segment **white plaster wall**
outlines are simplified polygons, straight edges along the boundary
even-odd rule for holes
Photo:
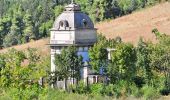
[[[75,32],[73,31],[51,31],[51,35],[50,42],[52,44],[72,44],[75,39]]]

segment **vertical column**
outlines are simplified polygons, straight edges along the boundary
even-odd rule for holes
[[[61,52],[61,48],[63,47],[59,47],[55,46],[57,47],[52,47],[51,50],[51,72],[54,72],[56,69],[56,65],[54,63],[55,58],[55,54],[60,54]]]
[[[51,54],[51,72],[54,72],[56,70],[54,62],[55,58],[55,55],[53,54]]]
[[[83,75],[84,83],[86,83],[88,75],[88,69],[89,68],[85,67],[83,69]]]

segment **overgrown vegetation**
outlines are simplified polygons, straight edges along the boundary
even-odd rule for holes
[[[103,36],[99,35],[98,37],[98,41],[90,50],[90,61],[92,68],[98,72],[101,67],[105,70],[104,74],[108,76],[109,80],[108,83],[98,83],[86,86],[80,78],[79,73],[80,69],[82,65],[82,58],[76,55],[76,48],[72,47],[67,48],[63,49],[61,55],[55,55],[57,59],[56,58],[55,62],[59,67],[56,71],[55,75],[51,76],[51,73],[49,73],[50,65],[50,61],[49,57],[41,58],[43,57],[39,56],[36,50],[29,48],[26,52],[19,51],[12,49],[8,52],[4,54],[0,54],[0,99],[16,100],[20,99],[24,100],[33,99],[40,99],[45,100],[51,98],[60,98],[66,100],[73,98],[80,98],[90,100],[100,99],[103,100],[103,99],[126,98],[128,97],[146,99],[156,99],[164,95],[169,95],[170,91],[170,70],[169,66],[170,62],[169,58],[170,48],[170,36],[160,33],[157,29],[152,30],[159,42],[155,44],[150,42],[146,42],[141,38],[139,41],[137,46],[135,47],[131,44],[122,42],[120,38],[108,40]],[[56,90],[50,89],[51,83],[59,79],[66,79],[69,77],[75,77],[78,81],[75,86],[73,85],[66,87],[67,91]],[[107,54],[105,48],[115,48],[116,50],[111,53],[111,59],[109,62],[103,54]],[[40,76],[45,78],[44,84],[39,84],[39,80]]]
[[[156,28],[152,32],[157,36],[158,43],[154,44],[150,42],[146,42],[141,38],[137,46],[135,47],[131,44],[122,42],[120,37],[108,40],[103,36],[99,35],[98,38],[98,42],[89,50],[90,61],[90,65],[95,72],[99,72],[101,68],[104,70],[104,74],[108,76],[109,80],[108,84],[98,83],[87,86],[80,79],[80,69],[82,66],[82,58],[76,55],[76,50],[74,47],[70,47],[63,50],[61,55],[55,55],[56,57],[55,64],[60,67],[56,71],[55,76],[51,76],[50,69],[50,57],[41,57],[35,49],[30,48],[26,51],[19,51],[12,49],[8,52],[4,54],[0,54],[0,99],[5,100],[28,100],[37,99],[44,100],[61,99],[68,100],[73,99],[96,100],[107,100],[115,98],[121,98],[131,97],[147,99],[154,99],[158,98],[162,95],[169,95],[170,91],[170,36],[160,33]],[[70,0],[0,0],[0,46],[1,48],[24,43],[34,40],[49,36],[49,30],[56,16],[57,16],[64,10],[63,5],[69,4]],[[137,9],[143,8],[149,5],[152,5],[158,2],[165,1],[163,0],[74,0],[81,5],[83,11],[85,11],[91,18],[95,22],[103,21],[104,19],[115,18],[131,13]],[[59,78],[67,80],[70,76],[79,80],[77,84],[69,87],[67,92],[65,91],[50,89],[51,84]],[[106,48],[113,48],[116,50],[111,53],[111,60],[107,60],[107,53]],[[42,84],[39,80],[40,77],[44,77],[46,81]]]
[[[26,43],[30,41],[40,39],[49,36],[49,29],[51,28],[55,18],[56,17],[64,10],[64,6],[72,1],[70,0],[18,0],[0,0],[0,47],[2,48],[20,44]],[[106,19],[115,18],[131,13],[137,9],[143,8],[147,6],[156,4],[158,2],[165,1],[163,0],[76,0],[74,1],[81,5],[81,9],[90,16],[93,21],[96,22],[102,21]]]

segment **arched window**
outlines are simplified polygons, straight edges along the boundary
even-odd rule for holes
[[[65,27],[69,27],[68,21],[65,20],[64,23]]]
[[[60,29],[66,29],[66,27],[69,27],[69,24],[67,20],[61,20],[59,23]]]
[[[60,23],[60,27],[63,27],[64,25],[63,21],[60,21],[59,25]]]
[[[84,20],[83,18],[82,23],[83,27],[87,27],[87,23],[88,24],[85,18]]]

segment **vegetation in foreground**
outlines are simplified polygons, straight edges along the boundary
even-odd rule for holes
[[[69,69],[74,68],[72,65],[78,65],[81,69],[81,57],[75,55],[75,51],[74,47],[65,48],[60,56],[56,54],[56,59],[55,63],[61,65],[59,69],[56,71],[55,76],[51,77],[50,68],[50,57],[41,57],[35,49],[30,48],[26,51],[19,51],[12,49],[8,52],[4,54],[0,54],[0,99],[15,100],[24,100],[41,99],[54,100],[60,98],[64,100],[75,98],[90,99],[94,100],[107,99],[122,98],[131,97],[140,98],[148,100],[152,99],[156,99],[164,95],[169,95],[170,91],[170,67],[169,69],[170,61],[170,36],[160,33],[156,28],[152,32],[154,33],[159,43],[154,44],[150,42],[144,42],[141,37],[137,46],[135,47],[131,44],[122,42],[120,36],[115,39],[108,40],[104,37],[100,35],[98,37],[98,42],[89,50],[90,63],[94,71],[99,72],[101,65],[104,70],[104,74],[109,77],[109,81],[107,84],[99,83],[87,86],[86,87],[79,78],[79,70],[75,70],[74,74],[68,71]],[[71,76],[73,76],[79,80],[77,84],[67,87],[67,91],[63,91],[50,89],[51,84],[58,79],[55,77],[60,77],[60,79],[66,79]],[[108,62],[105,48],[115,48],[116,50],[111,53],[111,60]],[[44,77],[44,84],[38,82],[40,77]],[[58,61],[62,60],[65,65],[63,69],[63,65]],[[70,59],[71,56],[75,59]],[[75,60],[74,62],[71,60]]]

